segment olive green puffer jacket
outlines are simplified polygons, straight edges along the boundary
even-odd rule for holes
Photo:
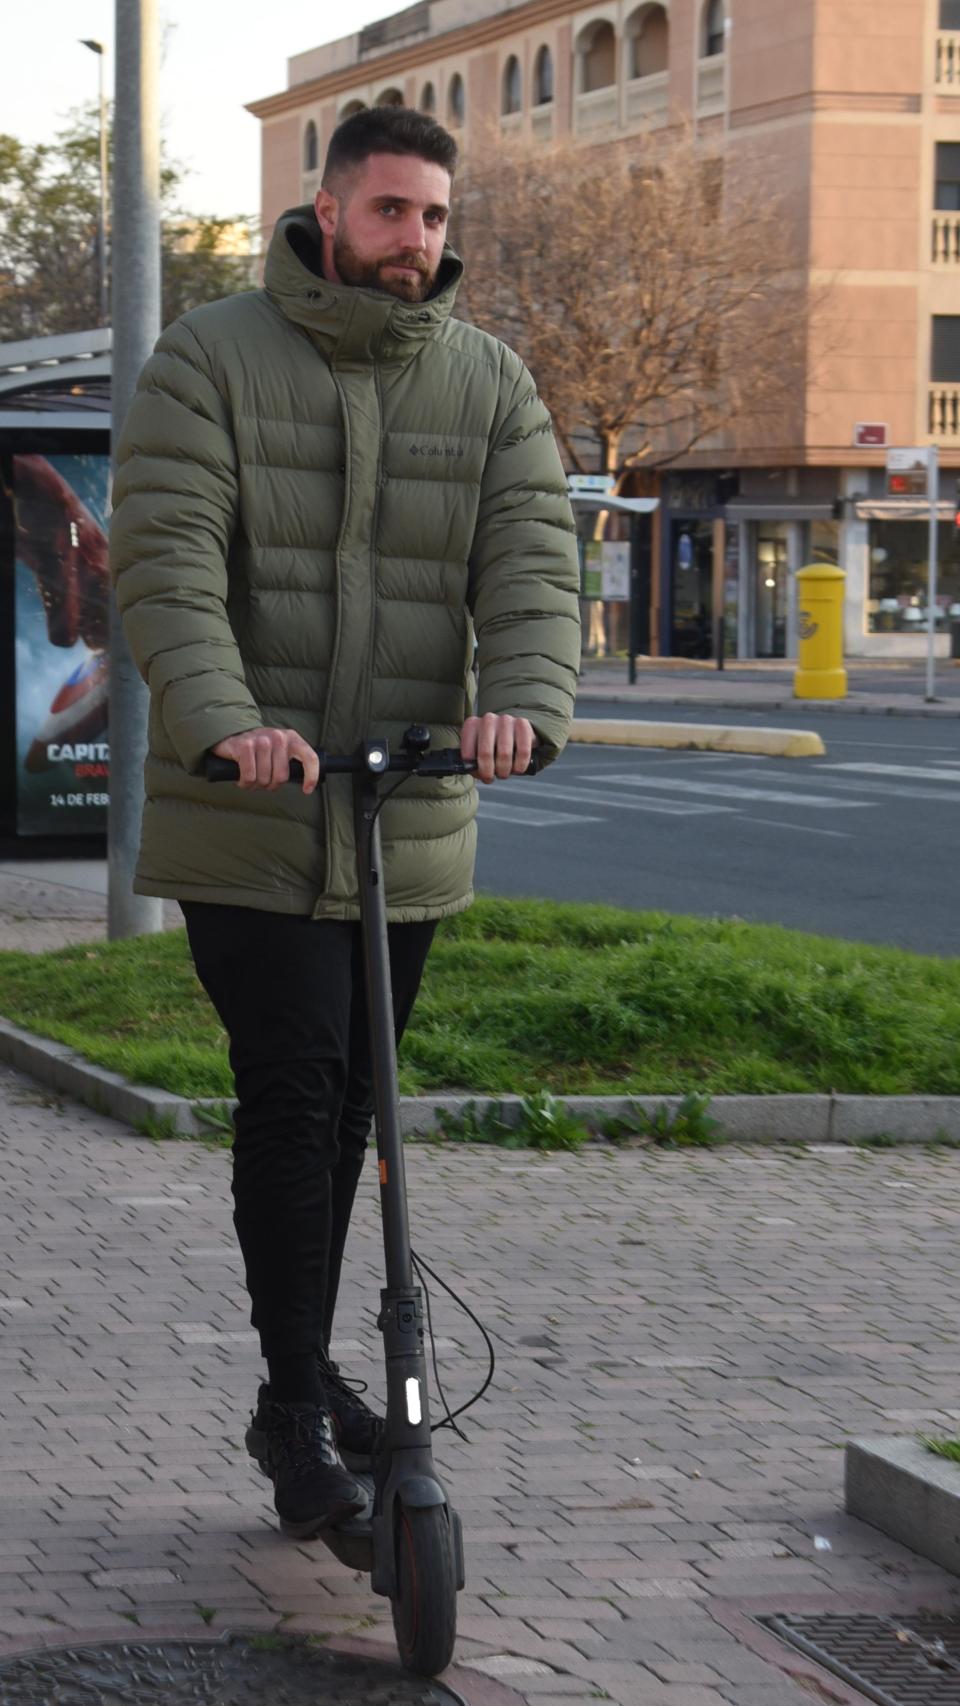
[[[352,752],[365,737],[398,741],[408,724],[426,722],[436,745],[458,745],[461,723],[473,710],[527,716],[549,758],[568,736],[579,659],[578,564],[566,483],[546,412],[520,359],[496,339],[450,317],[462,265],[447,249],[433,296],[421,305],[323,280],[314,211],[301,207],[279,221],[266,262],[265,287],[193,310],[165,331],[140,379],[119,443],[111,536],[112,570],[128,643],[151,694],[143,837],[135,887],[141,893],[341,919],[358,917],[349,778],[333,778],[309,798],[293,785],[271,793],[208,784],[199,772],[208,749],[227,736],[262,726],[291,727],[331,752]],[[477,793],[471,778],[408,781],[381,813],[388,917],[401,922],[438,917],[464,909],[472,898]],[[471,703],[474,633],[479,666],[479,702]]]

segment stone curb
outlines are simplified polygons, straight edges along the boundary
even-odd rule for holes
[[[576,718],[572,724],[568,741],[576,743],[599,744],[662,749],[702,750],[786,757],[823,756],[826,750],[821,736],[812,731],[751,727],[640,721],[621,719]]]
[[[853,1145],[879,1139],[899,1143],[923,1143],[945,1138],[960,1143],[960,1096],[875,1097],[832,1094],[720,1095],[710,1099],[709,1113],[726,1141],[759,1144],[798,1143]],[[121,1076],[89,1063],[67,1046],[35,1035],[0,1019],[0,1062],[23,1072],[53,1091],[68,1094],[97,1111],[139,1128],[188,1137],[208,1136],[212,1127],[202,1119],[203,1108],[224,1109],[234,1105],[226,1099],[186,1098],[153,1087],[133,1085]],[[490,1097],[460,1093],[401,1098],[401,1126],[405,1136],[427,1135],[436,1128],[439,1115],[457,1115],[471,1102],[480,1111],[492,1105],[506,1125],[519,1125],[523,1098],[515,1096]],[[683,1101],[681,1095],[610,1097],[573,1096],[558,1098],[571,1113],[583,1117],[624,1114],[632,1107],[651,1113],[666,1106],[673,1113]]]
[[[845,1507],[848,1513],[862,1520],[919,1554],[960,1576],[960,1465],[930,1453],[912,1436],[848,1441],[845,1450]]]

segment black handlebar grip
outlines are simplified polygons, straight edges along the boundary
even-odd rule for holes
[[[239,780],[240,773],[239,766],[235,761],[208,753],[205,763],[205,778],[209,783],[234,782]],[[289,781],[303,782],[304,773],[302,764],[297,759],[291,759],[289,766]]]

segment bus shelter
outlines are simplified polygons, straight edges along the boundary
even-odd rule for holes
[[[109,785],[109,707],[107,522],[110,458],[110,329],[0,344],[0,753],[0,831],[5,837],[50,838],[105,836]]]
[[[661,500],[651,497],[627,498],[599,492],[588,492],[571,487],[568,494],[577,520],[581,571],[581,617],[586,643],[599,622],[608,654],[617,648],[610,643],[610,605],[627,609],[626,642],[629,682],[636,682],[636,658],[650,653],[650,628],[652,557],[652,517]],[[586,537],[591,523],[602,512],[628,517],[627,541],[604,541]]]

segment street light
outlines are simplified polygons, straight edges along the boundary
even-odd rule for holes
[[[98,56],[99,78],[99,138],[100,160],[100,205],[98,225],[99,296],[99,316],[101,326],[107,326],[109,319],[109,304],[107,274],[106,230],[107,182],[107,138],[104,72],[105,46],[95,39],[81,38],[81,44]]]

